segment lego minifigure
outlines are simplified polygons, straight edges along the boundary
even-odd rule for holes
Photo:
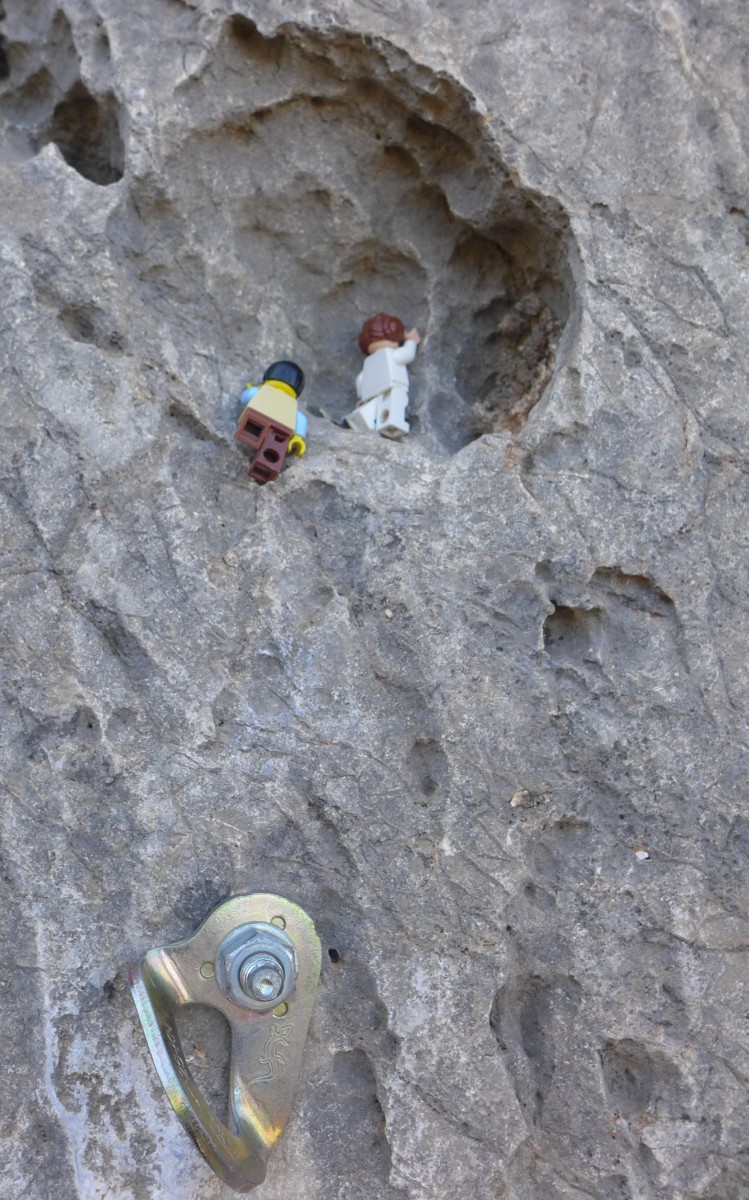
[[[398,318],[380,312],[364,324],[359,339],[360,350],[367,356],[362,371],[356,378],[357,406],[344,420],[351,428],[361,431],[373,430],[389,438],[401,438],[411,429],[406,419],[409,383],[407,365],[413,361],[420,338],[415,328],[406,334],[404,323]]]
[[[236,440],[257,450],[248,475],[259,484],[264,484],[277,478],[287,453],[302,456],[306,449],[307,418],[299,409],[297,400],[304,387],[304,373],[295,363],[284,360],[272,363],[265,372],[261,386],[248,384],[241,397],[245,404],[235,436]]]

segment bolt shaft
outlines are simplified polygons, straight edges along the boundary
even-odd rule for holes
[[[269,1002],[276,999],[282,992],[285,980],[285,972],[280,962],[271,955],[264,953],[259,953],[248,957],[243,963],[239,972],[239,983],[244,993],[258,1001]]]

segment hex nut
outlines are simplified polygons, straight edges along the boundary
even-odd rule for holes
[[[295,988],[299,967],[297,954],[292,939],[278,927],[266,922],[257,922],[237,927],[222,942],[215,960],[215,974],[217,983],[228,999],[239,1006],[259,1012],[268,1011],[287,999]],[[283,980],[281,990],[264,1000],[253,994],[250,980],[255,971],[251,969],[243,970],[249,958],[257,959],[257,967],[267,966],[273,970],[279,970]],[[243,987],[243,982],[247,984],[248,990]]]

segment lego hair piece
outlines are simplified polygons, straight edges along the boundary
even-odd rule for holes
[[[271,364],[264,373],[263,382],[279,381],[285,384],[293,389],[297,397],[302,393],[305,383],[305,377],[301,368],[296,364],[287,360],[281,360]]]
[[[363,354],[367,354],[370,343],[382,340],[391,341],[398,343],[402,343],[405,337],[405,326],[399,318],[383,313],[378,313],[367,321],[362,328],[358,341],[359,346]]]

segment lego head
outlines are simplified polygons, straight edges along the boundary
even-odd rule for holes
[[[359,346],[363,354],[367,354],[372,343],[386,341],[401,344],[405,337],[405,326],[399,318],[383,313],[379,313],[367,321],[362,328],[358,341]]]
[[[285,384],[292,389],[297,397],[302,393],[305,382],[304,373],[298,365],[290,361],[281,360],[271,364],[263,374],[263,383],[277,381]]]

